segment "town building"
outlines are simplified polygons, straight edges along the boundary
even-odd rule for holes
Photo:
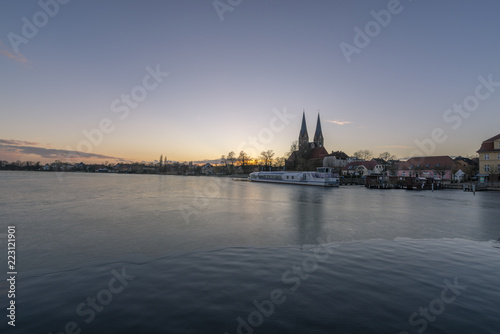
[[[205,164],[201,166],[201,174],[204,175],[213,175],[214,173],[214,167],[213,165],[209,163],[205,163]]]
[[[376,160],[374,159],[368,161],[354,161],[347,164],[342,170],[342,175],[346,175],[365,176],[375,174],[382,174],[384,170],[384,165]]]
[[[499,181],[500,167],[500,134],[495,136],[484,141],[483,142],[480,148],[477,152],[479,155],[479,173],[480,181],[484,182],[493,181]]]
[[[435,178],[433,179],[451,180],[454,178],[454,174],[460,169],[460,165],[449,156],[429,156],[427,157],[413,157],[404,162],[401,163],[397,172],[397,176],[406,177]]]
[[[476,158],[472,159],[465,157],[458,156],[454,159],[458,170],[454,175],[454,181],[465,181],[470,180],[478,174],[478,159]]]
[[[323,158],[323,167],[332,167],[336,169],[341,169],[351,162],[355,160],[354,159],[349,157],[347,154],[341,151],[337,151],[330,154],[329,154]]]

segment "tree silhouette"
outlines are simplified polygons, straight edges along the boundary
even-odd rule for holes
[[[373,156],[373,152],[369,150],[365,149],[366,150],[359,150],[354,153],[353,156],[361,160],[363,160],[367,161],[371,160]]]
[[[261,152],[261,157],[264,162],[264,163],[266,167],[271,165],[273,158],[273,156],[276,154],[272,151],[274,150],[267,150],[269,151],[265,151]]]
[[[250,160],[250,158],[246,152],[242,151],[241,151],[239,155],[238,160],[240,163],[240,165],[242,168],[243,173],[245,173],[248,160]]]

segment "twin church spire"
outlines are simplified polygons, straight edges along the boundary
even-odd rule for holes
[[[323,147],[324,141],[324,140],[321,127],[320,116],[318,111],[317,123],[316,128],[314,139],[315,148],[316,147]]]
[[[311,143],[309,143],[309,138],[307,130],[306,122],[305,117],[305,111],[303,112],[302,123],[301,128],[299,136],[299,150],[305,150],[311,148],[319,147],[323,147],[324,143],[324,140],[322,132],[319,111],[318,113],[316,129],[314,136],[314,141]]]

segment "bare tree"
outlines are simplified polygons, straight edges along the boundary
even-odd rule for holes
[[[227,160],[231,165],[232,166],[233,166],[236,160],[236,157],[234,152],[232,151],[230,152],[229,152],[227,156]]]
[[[298,141],[294,141],[291,145],[289,151],[285,153],[286,163],[286,168],[290,170],[296,170],[300,164],[301,166],[303,161],[305,161],[304,152],[300,152],[299,150]]]
[[[359,150],[354,153],[353,156],[361,160],[363,160],[367,161],[372,159],[373,157],[373,152],[369,150],[365,149],[366,150]]]
[[[264,162],[266,167],[269,165],[267,164],[271,165],[273,158],[273,156],[276,154],[272,151],[274,150],[267,150],[269,151],[265,151],[261,152],[261,157]]]
[[[229,152],[226,159],[229,164],[230,162],[229,170],[229,174],[233,174],[234,164],[236,160],[236,157],[234,151],[230,151],[232,152]]]
[[[220,159],[220,164],[221,166],[217,168],[217,169],[223,173],[227,173],[228,171],[228,167],[227,160],[225,156],[226,155],[222,155]]]
[[[378,158],[383,160],[387,162],[387,161],[392,160],[396,159],[395,158],[395,156],[388,152],[384,152],[380,154]]]
[[[477,174],[478,174],[479,170],[477,165],[472,164],[468,164],[464,169],[465,169],[464,171],[467,175],[468,178],[471,179]]]
[[[274,159],[274,162],[273,166],[276,167],[281,168],[285,166],[286,158],[284,157],[278,157]]]
[[[250,158],[246,152],[242,151],[241,151],[239,155],[238,160],[240,163],[240,165],[242,168],[243,173],[245,173],[246,167],[248,163],[248,160],[250,160]]]
[[[384,152],[380,154],[378,158],[382,160],[383,160],[383,169],[384,167],[383,174],[385,175],[388,169],[388,162],[395,159],[395,156],[388,152]]]
[[[298,142],[297,140],[293,142],[292,143],[290,147],[290,150],[286,153],[285,154],[285,158],[289,158],[294,152],[298,150]]]

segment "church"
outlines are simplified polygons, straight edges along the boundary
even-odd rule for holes
[[[305,117],[305,110],[303,113],[301,128],[299,133],[298,146],[298,150],[293,152],[287,160],[287,169],[311,169],[322,165],[324,157],[328,155],[328,151],[324,148],[324,138],[322,132],[320,117],[319,112],[317,119],[316,128],[313,141],[309,143],[309,137]]]

